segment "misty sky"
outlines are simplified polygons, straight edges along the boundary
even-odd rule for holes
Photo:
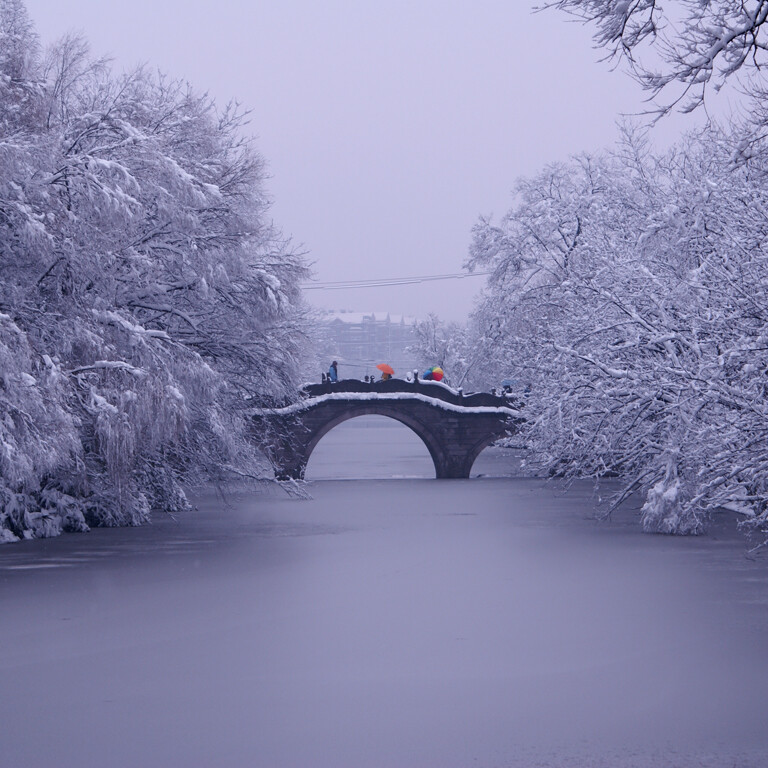
[[[252,110],[252,130],[270,167],[269,189],[276,223],[309,253],[319,282],[459,273],[468,249],[471,227],[480,214],[500,216],[508,209],[515,179],[578,151],[596,151],[614,141],[618,113],[642,110],[644,95],[628,75],[597,62],[601,55],[592,48],[589,30],[557,13],[532,14],[528,0],[417,0],[376,3],[365,0],[229,0],[217,3],[194,0],[135,0],[115,4],[97,0],[26,0],[44,44],[71,30],[82,31],[96,54],[110,54],[119,70],[145,62],[211,93],[221,103],[234,97]],[[482,277],[383,288],[339,291],[315,290],[307,295],[317,306],[421,315],[432,311],[447,319],[461,319],[470,309]],[[654,131],[664,144],[679,131],[684,119],[675,118]]]

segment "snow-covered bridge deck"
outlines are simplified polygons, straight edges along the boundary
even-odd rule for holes
[[[302,391],[303,397],[296,402],[277,408],[257,408],[252,413],[252,438],[265,452],[272,462],[278,479],[302,479],[313,450],[325,434],[344,421],[363,415],[381,415],[395,419],[412,429],[425,444],[433,460],[437,478],[467,478],[478,455],[487,446],[502,437],[516,433],[522,418],[514,400],[486,393],[465,394],[437,382],[423,381],[410,382],[395,379],[383,382],[364,382],[349,380],[332,383],[307,385]]]

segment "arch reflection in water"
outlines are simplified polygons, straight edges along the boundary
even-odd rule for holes
[[[321,439],[311,454],[305,475],[306,480],[390,478],[435,478],[434,464],[425,444],[412,430],[396,420],[383,416],[367,415],[350,419],[335,427]]]

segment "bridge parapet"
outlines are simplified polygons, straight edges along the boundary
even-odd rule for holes
[[[520,408],[521,402],[513,396],[501,396],[488,393],[465,393],[461,390],[456,390],[440,382],[424,380],[408,381],[400,379],[391,379],[384,381],[365,382],[354,379],[347,379],[332,383],[326,382],[319,384],[307,384],[300,390],[300,394],[310,397],[336,393],[382,393],[409,393],[422,395],[465,407],[479,406]]]

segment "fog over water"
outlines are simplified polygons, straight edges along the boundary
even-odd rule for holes
[[[725,520],[717,521],[708,535],[694,539],[642,535],[630,509],[607,522],[594,521],[595,499],[589,486],[574,486],[566,495],[557,484],[507,475],[510,460],[489,449],[479,458],[471,480],[434,481],[427,451],[406,428],[374,417],[346,423],[323,438],[309,464],[311,501],[278,494],[198,495],[198,510],[175,521],[161,517],[151,526],[19,543],[0,548],[0,766],[265,766],[462,766],[618,766],[763,766],[768,764],[768,739],[763,717],[768,699],[768,571],[764,557],[746,558],[744,541]]]

